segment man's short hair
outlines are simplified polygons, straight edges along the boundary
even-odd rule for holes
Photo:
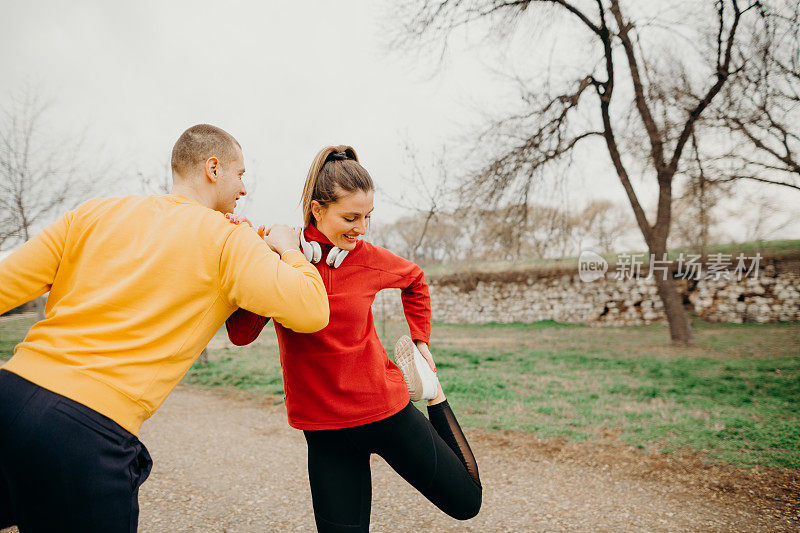
[[[173,172],[187,178],[210,157],[217,157],[223,165],[235,159],[236,153],[234,146],[242,148],[234,137],[220,128],[207,124],[199,124],[186,129],[176,142],[172,150],[171,165]]]

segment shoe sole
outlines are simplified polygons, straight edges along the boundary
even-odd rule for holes
[[[418,401],[422,399],[423,391],[423,386],[422,379],[416,368],[414,361],[414,346],[413,342],[409,336],[404,335],[397,341],[394,352],[395,358],[395,362],[400,369],[406,383],[412,401]]]

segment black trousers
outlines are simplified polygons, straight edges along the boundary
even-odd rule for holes
[[[0,528],[16,524],[22,533],[53,532],[136,532],[138,523],[138,489],[150,473],[152,462],[145,447],[137,438],[110,419],[79,403],[47,390],[12,373],[0,369]]]
[[[463,520],[474,517],[481,507],[482,490],[474,457],[448,404],[444,402],[428,408],[430,421],[410,403],[401,411],[386,419],[357,427],[333,430],[303,431],[308,445],[308,470],[316,523],[319,532],[369,532],[372,486],[369,460],[372,453],[380,455],[397,472],[435,505],[450,516]]]

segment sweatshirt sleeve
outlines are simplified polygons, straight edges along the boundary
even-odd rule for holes
[[[74,215],[74,211],[70,211],[29,240],[18,249],[0,262],[0,315],[5,312],[48,292],[54,280],[63,256],[68,231]]]
[[[384,288],[401,288],[401,297],[405,316],[410,330],[411,338],[415,341],[429,343],[431,330],[431,304],[428,286],[422,269],[414,263],[384,250],[385,257],[381,261],[384,265],[388,280]]]
[[[318,271],[298,250],[288,250],[280,257],[248,226],[238,226],[229,235],[224,245],[220,260],[220,289],[232,307],[240,307],[265,317],[271,317],[283,326],[300,333],[316,332],[327,325],[329,318],[329,307],[327,293]]]
[[[267,317],[263,317],[245,309],[239,308],[226,320],[225,326],[230,340],[234,345],[243,346],[252,343],[259,335],[270,319]]]

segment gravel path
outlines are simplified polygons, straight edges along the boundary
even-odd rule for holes
[[[525,531],[766,531],[796,530],[796,520],[739,492],[711,491],[679,476],[673,481],[636,475],[623,464],[604,463],[602,454],[587,461],[578,447],[551,453],[525,437],[468,432],[479,464],[484,490],[484,504],[480,515],[464,523],[447,517],[410,487],[379,458],[373,458],[372,531],[518,532]],[[229,394],[179,386],[152,420],[145,423],[141,436],[156,463],[140,494],[140,530],[146,532],[185,531],[278,532],[315,530],[306,473],[306,448],[302,433],[287,426],[283,405],[238,394]],[[595,448],[583,446],[587,454]]]

